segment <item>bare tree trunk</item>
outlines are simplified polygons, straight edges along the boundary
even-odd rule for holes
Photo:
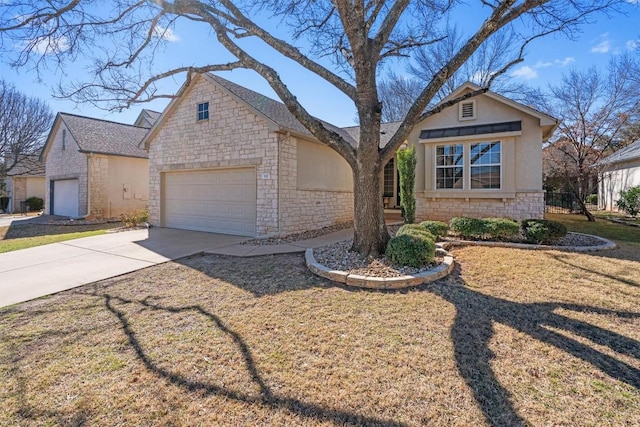
[[[379,163],[358,163],[358,167],[354,172],[354,239],[352,250],[365,255],[375,256],[384,253],[389,237],[384,218],[384,211],[381,180],[381,167]]]

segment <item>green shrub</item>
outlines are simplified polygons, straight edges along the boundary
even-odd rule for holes
[[[615,202],[618,208],[624,211],[632,217],[636,217],[640,212],[640,186],[636,186],[620,192],[620,199]]]
[[[412,236],[412,235],[405,234],[391,238],[387,245],[385,253],[386,257],[395,265],[400,266],[407,266],[419,268],[433,261],[435,256],[435,244],[433,240],[427,237],[419,235]]]
[[[520,231],[520,224],[517,222],[510,219],[502,218],[487,218],[483,220],[487,238],[498,240],[507,240],[512,239],[518,235]]]
[[[27,199],[26,198],[26,203],[28,206],[30,211],[39,211],[43,209],[44,205],[44,201],[42,198],[36,197],[34,196]]]
[[[448,232],[449,227],[446,223],[439,221],[422,221],[419,225],[424,228],[432,234],[437,238],[441,238],[446,236]]]
[[[148,211],[145,207],[145,209],[141,209],[129,211],[121,214],[120,219],[125,227],[134,227],[138,225],[142,224],[148,221]]]
[[[415,151],[415,145],[409,148],[397,150],[400,196],[400,201],[403,217],[406,223],[413,223],[415,220],[415,197],[414,193],[415,177],[415,170],[417,161],[417,157]]]
[[[473,238],[477,239],[482,238],[486,235],[486,225],[484,221],[480,219],[465,217],[455,217],[450,220],[449,225],[450,230],[459,235],[466,238]]]
[[[552,244],[567,234],[567,229],[563,224],[553,221],[541,219],[529,219],[521,221],[521,232],[527,242],[538,244]]]
[[[585,202],[588,204],[598,205],[598,198],[597,194],[591,194],[586,197]]]
[[[404,235],[415,236],[423,236],[435,241],[436,237],[429,231],[420,225],[416,224],[406,224],[399,228],[395,235],[398,236]]]

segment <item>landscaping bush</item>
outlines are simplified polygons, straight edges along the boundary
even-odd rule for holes
[[[635,218],[640,212],[640,186],[636,186],[620,192],[620,199],[615,202],[618,208],[624,211],[631,216]]]
[[[415,197],[414,193],[415,175],[415,170],[417,159],[415,151],[415,146],[411,146],[410,148],[400,149],[397,152],[401,207],[403,217],[406,223],[413,223],[415,220]]]
[[[597,194],[591,194],[586,197],[585,202],[588,204],[598,205],[598,198]]]
[[[43,209],[44,205],[44,200],[41,198],[33,196],[35,197],[26,198],[26,203],[30,211],[39,211]]]
[[[487,218],[482,220],[485,224],[484,226],[486,233],[486,237],[487,237],[493,240],[512,240],[520,233],[520,224],[517,222],[510,219],[502,218]]]
[[[563,224],[553,221],[541,219],[529,219],[521,221],[521,232],[527,242],[538,244],[552,244],[567,234],[567,229]]]
[[[455,233],[463,237],[468,238],[473,238],[478,239],[484,237],[486,233],[485,222],[479,219],[466,217],[455,217],[450,220],[449,225],[449,229]]]
[[[432,234],[437,238],[441,238],[446,236],[448,232],[449,227],[446,223],[439,221],[422,221],[419,225],[424,228]]]
[[[437,239],[431,232],[420,225],[416,224],[406,224],[399,228],[395,235],[398,236],[404,235],[415,236],[423,236],[428,238],[434,241]]]
[[[390,239],[387,245],[385,253],[386,257],[395,265],[400,266],[408,266],[418,268],[433,262],[435,255],[435,244],[433,240],[423,235],[413,235],[404,234]]]
[[[134,227],[142,224],[148,221],[148,209],[137,209],[139,210],[134,210],[123,213],[120,217],[121,221],[125,227]]]

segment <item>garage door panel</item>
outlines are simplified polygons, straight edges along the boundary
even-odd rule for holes
[[[255,235],[256,211],[256,180],[255,169],[251,168],[231,169],[165,173],[164,185],[163,225],[167,227],[213,232],[251,236]]]
[[[53,214],[75,218],[79,216],[79,210],[78,195],[79,183],[77,179],[70,179],[66,180],[59,180],[53,181]]]

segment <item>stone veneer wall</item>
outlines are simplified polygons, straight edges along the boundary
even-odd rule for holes
[[[267,122],[225,91],[210,83],[204,78],[200,78],[180,101],[150,142],[149,161],[149,206],[150,224],[161,226],[161,185],[162,173],[171,171],[239,167],[255,167],[257,180],[257,216],[256,235],[263,236],[278,234],[278,135],[270,130]],[[197,103],[209,102],[209,120],[197,121]]]
[[[20,212],[21,207],[20,203],[26,200],[27,196],[27,183],[25,178],[13,177],[12,180],[12,201],[13,199],[12,208],[13,212]]]
[[[345,191],[329,191],[298,189],[296,184],[297,168],[297,151],[295,138],[283,136],[280,142],[280,168],[281,176],[280,183],[281,187],[280,202],[281,209],[280,220],[281,227],[280,234],[283,235],[311,230],[353,220],[353,193]]]
[[[66,143],[64,151],[62,148],[62,130],[66,128],[63,122],[57,131],[46,156],[45,213],[50,215],[50,191],[51,181],[62,179],[78,179],[79,203],[78,201],[79,215],[83,216],[87,214],[87,158],[85,154],[79,152],[79,148],[68,129],[66,133]]]
[[[494,217],[501,217],[519,220],[544,217],[544,192],[518,192],[515,197],[502,202],[502,199],[471,199],[467,200],[458,198],[439,198],[434,201],[417,195],[416,200],[416,220],[438,220],[447,222],[454,217],[473,217],[477,218]]]
[[[88,176],[90,192],[89,196],[90,200],[89,204],[90,216],[101,219],[109,217],[109,190],[108,186],[109,180],[109,158],[105,155],[90,155],[88,159]]]

